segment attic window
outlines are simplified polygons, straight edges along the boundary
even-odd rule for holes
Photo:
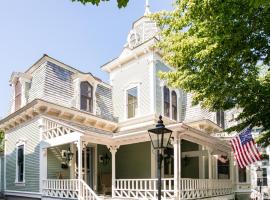
[[[20,81],[17,81],[15,85],[15,110],[16,112],[19,108],[20,110],[21,104],[21,96],[22,98],[21,91],[21,87],[22,89]]]
[[[80,90],[80,109],[85,111],[90,112],[92,113],[93,111],[93,89],[92,85],[91,85],[86,81],[82,82],[81,81]]]

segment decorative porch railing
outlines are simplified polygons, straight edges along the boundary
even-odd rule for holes
[[[62,180],[54,179],[49,179],[47,180],[43,180],[42,196],[44,197],[48,197],[57,199],[61,198],[62,199],[67,199],[72,200],[70,199],[87,200],[100,200],[98,196],[95,193],[83,180],[75,179],[60,179]]]
[[[144,199],[157,199],[157,193],[158,195],[157,187],[158,179],[117,179],[115,182],[115,187],[113,192],[114,192],[115,197],[122,198]],[[174,179],[170,178],[165,178],[167,179],[162,179],[162,191],[161,193],[162,199],[173,199],[174,197],[174,192],[173,183]]]
[[[232,194],[233,192],[232,182],[229,180],[205,179],[188,179],[184,178],[180,180],[178,195],[180,199],[199,199],[204,198],[221,196],[228,195]],[[157,199],[157,187],[158,179],[117,179],[115,182],[115,186],[114,193],[115,197],[121,198],[136,199]],[[162,180],[162,189],[161,198],[164,200],[174,199],[178,196],[174,192],[174,179],[166,178]]]
[[[185,179],[185,178],[180,180],[180,198],[183,199],[196,199],[209,197],[220,196],[228,195],[233,193],[233,186],[231,181],[230,180],[206,179]]]

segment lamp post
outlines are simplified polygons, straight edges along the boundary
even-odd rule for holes
[[[263,170],[264,169],[260,168],[260,166],[259,166],[256,171],[257,177],[257,178],[259,181],[259,190],[261,198],[262,199],[261,189],[262,183],[263,174]]]
[[[155,128],[151,129],[148,130],[149,135],[154,149],[157,150],[158,156],[158,179],[158,200],[161,200],[161,169],[163,157],[162,152],[168,146],[172,131],[166,128],[165,127],[162,120],[162,116],[159,116],[159,119],[157,123]]]

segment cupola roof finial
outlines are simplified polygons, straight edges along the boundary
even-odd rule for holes
[[[144,17],[145,16],[149,14],[151,14],[150,9],[149,0],[146,0],[145,9]]]

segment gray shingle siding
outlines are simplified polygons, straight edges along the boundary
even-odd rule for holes
[[[102,118],[108,119],[110,120],[114,120],[113,114],[112,95],[112,90],[101,85],[98,85],[96,91],[96,103],[97,115],[101,117]]]
[[[27,123],[23,124],[18,128],[11,131],[7,133],[6,150],[5,155],[6,153],[6,190],[22,191],[33,192],[39,192],[39,167],[40,169],[39,163],[40,161],[39,157],[40,153],[40,144],[39,146],[40,137],[38,125],[38,120],[34,119]],[[25,186],[16,186],[15,182],[16,176],[16,143],[20,140],[25,140]]]
[[[43,99],[52,102],[59,104],[64,106],[71,107],[71,104],[73,96],[73,86],[72,77],[73,73],[50,62],[47,62],[46,67],[45,74],[45,81],[44,94]]]

